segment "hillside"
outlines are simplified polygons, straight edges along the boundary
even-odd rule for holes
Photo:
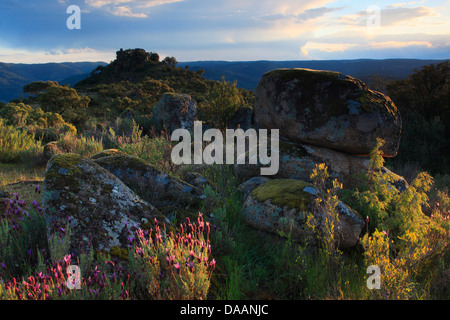
[[[78,62],[72,63],[68,62],[64,63],[27,64],[0,63],[0,101],[6,102],[19,97],[24,94],[22,90],[25,84],[35,81],[45,81],[49,80],[56,81],[61,84],[68,84],[72,85],[88,76],[93,69],[100,65],[107,65],[103,62]]]
[[[277,68],[306,68],[338,71],[358,78],[369,84],[372,76],[376,74],[389,80],[406,79],[410,74],[426,65],[437,64],[445,60],[394,59],[378,60],[360,59],[358,60],[336,60],[284,61],[240,61],[235,62],[223,61],[202,61],[180,62],[176,66],[193,71],[204,70],[203,77],[209,80],[220,80],[223,75],[229,81],[237,81],[238,87],[250,90],[254,90],[259,80],[264,73]],[[62,84],[68,84],[72,86],[90,76],[91,71],[99,66],[107,66],[105,62],[79,62],[75,63],[20,64],[0,63],[0,101],[6,102],[19,97],[23,94],[22,89],[24,85],[33,81],[45,81],[49,80],[56,81]],[[130,80],[126,74],[130,74],[129,70],[123,74],[123,70],[114,74],[110,74],[110,80],[102,78],[104,83],[111,82],[113,75],[116,80]],[[163,76],[161,67],[156,74],[146,74],[156,78]],[[143,75],[145,71],[134,67],[133,72]],[[93,81],[99,80],[96,77]]]
[[[308,68],[312,69],[336,71],[356,77],[367,83],[370,83],[372,76],[376,74],[389,80],[396,80],[405,79],[417,69],[421,69],[424,65],[437,64],[446,60],[394,59],[379,60],[361,59],[356,60],[325,60],[295,61],[258,61],[238,62],[216,61],[205,61],[183,62],[177,65],[182,67],[189,66],[189,69],[196,70],[200,69],[205,71],[203,75],[206,79],[220,79],[223,74],[227,80],[232,81],[236,80],[239,87],[251,90],[255,89],[262,75],[271,70],[279,68]]]

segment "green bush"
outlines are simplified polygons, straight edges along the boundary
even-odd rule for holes
[[[361,242],[365,250],[364,257],[366,265],[379,265],[382,275],[381,290],[372,290],[369,297],[379,299],[399,299],[420,298],[424,294],[430,294],[429,282],[440,272],[439,267],[449,253],[447,244],[450,222],[445,214],[437,213],[431,217],[424,214],[422,208],[428,205],[429,200],[427,194],[430,190],[433,180],[429,174],[425,172],[420,173],[407,189],[401,192],[396,189],[382,176],[380,170],[384,162],[379,150],[384,141],[378,139],[376,148],[371,152],[371,162],[367,176],[369,189],[364,191],[356,191],[354,196],[357,201],[355,205],[361,215],[368,216],[369,232],[365,234]]]
[[[226,129],[236,110],[242,107],[246,106],[247,102],[243,93],[237,86],[237,82],[231,83],[225,80],[223,76],[221,82],[217,81],[212,84],[204,103],[199,104],[199,111],[198,118],[212,126],[221,130]]]
[[[75,153],[79,154],[83,157],[88,158],[97,153],[103,150],[102,139],[98,140],[93,137],[85,137],[83,136],[79,137],[70,133],[65,133],[67,134],[62,135],[58,141],[57,140],[57,145],[60,150],[65,153]]]
[[[18,129],[10,125],[6,125],[4,120],[0,118],[0,162],[11,163],[20,162],[22,157],[23,152],[27,150],[35,150],[39,149],[41,145],[40,141],[36,141],[33,134],[30,134],[23,130]]]

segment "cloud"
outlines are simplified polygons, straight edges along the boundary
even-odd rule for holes
[[[405,3],[400,3],[391,5],[383,9],[379,8],[379,13],[380,23],[382,27],[406,24],[419,24],[419,19],[428,17],[437,16],[435,9],[423,6],[415,7],[407,7]],[[339,19],[339,22],[344,25],[355,26],[363,26],[367,25],[367,21],[377,12],[367,9],[358,12],[353,15],[344,16]]]
[[[95,61],[102,61],[106,62],[114,60],[115,56],[115,51],[103,51],[97,50],[87,47],[83,48],[56,49],[48,50],[30,51],[25,49],[15,49],[13,50],[0,48],[0,56],[2,62],[11,63],[31,63],[54,62],[58,63],[63,62],[72,62]]]
[[[330,43],[322,42],[308,41],[305,45],[301,47],[301,54],[306,58],[310,58],[310,51],[317,51],[324,52],[328,53],[343,52],[349,49],[349,48],[357,46],[357,44],[351,43]]]
[[[180,2],[185,0],[85,0],[85,2],[88,6],[99,9],[106,9],[106,11],[115,16],[135,18],[147,18],[149,13],[148,8],[154,7],[166,4]]]
[[[125,4],[129,7],[136,8],[147,8],[166,4],[180,2],[185,0],[85,0],[86,4],[93,7],[100,8],[107,6],[120,6]]]
[[[111,9],[110,8],[110,13],[111,13],[116,16],[128,17],[137,18],[144,18],[148,17],[148,15],[143,13],[133,13],[130,8],[123,6],[118,6],[120,7],[115,7]]]
[[[340,57],[378,58],[389,53],[388,57],[405,56],[412,54],[411,57],[419,53],[424,55],[432,49],[436,52],[441,52],[450,47],[450,43],[445,43],[438,37],[428,40],[412,40],[412,38],[405,34],[404,40],[397,40],[403,37],[398,36],[396,40],[392,39],[380,37],[371,41],[367,39],[354,40],[351,42],[347,42],[342,38],[332,39],[320,41],[309,41],[299,49],[303,58],[308,59],[327,59]],[[420,39],[420,34],[415,36]]]
[[[321,17],[328,13],[338,11],[342,9],[342,7],[336,8],[321,7],[317,8],[307,9],[300,13],[295,15],[296,14],[267,14],[260,17],[261,19],[269,21],[284,20],[292,20],[300,22]]]

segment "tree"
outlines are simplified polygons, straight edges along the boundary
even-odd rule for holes
[[[450,115],[449,113],[450,107],[450,62],[446,61],[437,65],[424,66],[420,71],[415,70],[415,73],[411,74],[407,80],[393,81],[387,87],[388,93],[400,109],[401,113],[417,112],[430,119],[436,116],[444,116],[448,119]]]
[[[47,112],[56,112],[62,115],[68,122],[80,122],[83,117],[83,113],[88,107],[90,100],[87,96],[80,97],[75,89],[66,85],[64,86],[54,86],[50,87],[44,92],[39,93],[38,98],[43,110]]]
[[[167,57],[161,62],[164,64],[170,67],[175,67],[177,64],[178,63],[175,57]]]
[[[23,88],[23,92],[26,93],[31,93],[31,97],[32,95],[34,97],[37,93],[42,92],[49,88],[50,87],[54,86],[58,86],[58,83],[55,81],[38,81],[36,82],[32,82],[28,84],[26,84]]]
[[[230,83],[229,81],[226,81],[223,75],[221,81],[215,81],[208,93],[207,100],[200,108],[200,117],[208,123],[221,130],[225,130],[234,114],[238,109],[245,106],[246,102],[244,96],[238,87],[237,89],[237,82]]]
[[[424,66],[421,70],[410,75],[408,79],[390,82],[387,86],[387,92],[401,112],[403,125],[402,134],[398,156],[394,159],[389,161],[399,164],[407,162],[418,163],[422,169],[431,171],[433,173],[447,173],[450,168],[450,62],[446,61],[437,65]]]
[[[158,53],[150,52],[148,54],[151,62],[158,63],[160,62],[160,55],[159,57]]]

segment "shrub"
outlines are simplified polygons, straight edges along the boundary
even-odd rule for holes
[[[42,209],[37,202],[33,202],[32,206],[28,207],[25,201],[21,200],[16,193],[13,198],[3,200],[3,206],[0,217],[0,263],[2,264],[0,270],[0,278],[6,278],[25,274],[31,271],[31,266],[37,261],[38,251],[46,249],[46,241],[45,220],[42,213]],[[37,187],[34,191],[38,192]]]
[[[158,227],[158,222],[155,218],[156,230],[136,230],[135,237],[129,237],[129,249],[119,249],[128,253],[124,260],[112,259],[110,254],[103,252],[90,252],[79,256],[76,261],[67,252],[71,232],[70,227],[62,228],[60,233],[48,241],[49,249],[47,245],[45,222],[40,205],[34,201],[30,207],[16,193],[13,198],[4,201],[5,210],[0,213],[0,299],[41,300],[78,299],[82,300],[91,299],[206,299],[216,261],[210,259],[211,249],[209,238],[210,227],[208,222],[204,222],[201,213],[193,224],[188,219],[180,226],[181,230],[178,234],[168,233]],[[69,286],[69,265],[77,265],[80,269],[79,289],[73,291]],[[35,191],[41,192],[36,186]]]
[[[237,82],[231,83],[225,80],[224,76],[221,81],[214,82],[209,91],[205,103],[199,104],[199,113],[198,118],[218,129],[222,130],[226,129],[236,110],[245,106],[246,100],[241,90],[237,86]]]
[[[103,145],[101,139],[97,140],[93,137],[83,137],[85,136],[78,137],[70,133],[66,133],[60,137],[57,143],[58,148],[62,151],[66,153],[75,153],[79,154],[84,157],[88,158],[97,153],[103,150]]]
[[[199,300],[206,299],[210,283],[211,275],[216,263],[214,259],[210,260],[211,248],[209,241],[210,228],[208,223],[204,221],[201,213],[195,223],[191,223],[188,217],[180,226],[181,230],[176,236],[171,231],[164,239],[160,227],[156,226],[155,230],[150,229],[147,236],[142,229],[137,232],[138,243],[135,247],[132,258],[132,265],[136,265],[137,269],[144,269],[143,280],[147,292],[151,299]]]
[[[433,182],[432,176],[425,172],[420,173],[407,189],[401,192],[393,187],[380,171],[384,161],[379,150],[384,141],[378,139],[377,144],[371,153],[370,166],[367,175],[369,189],[362,192],[357,190],[354,194],[360,214],[367,215],[370,228],[361,242],[365,250],[364,256],[366,265],[378,265],[382,273],[381,291],[372,291],[371,297],[390,299],[401,299],[414,298],[413,293],[417,294],[418,290],[413,290],[421,278],[423,282],[422,286],[427,288],[430,275],[435,275],[441,261],[448,252],[446,245],[449,225],[447,217],[439,214],[434,217],[428,217],[422,212],[422,207],[428,205],[428,199],[427,194]]]
[[[35,145],[30,147],[30,148],[23,151],[21,156],[21,160],[25,166],[30,167],[42,167],[46,165],[46,161],[43,152],[44,148],[41,144],[37,144]]]
[[[35,148],[39,149],[41,144],[40,142],[35,140],[33,135],[9,125],[6,125],[4,120],[0,118],[0,162],[4,162],[8,163],[13,162],[20,162],[22,154],[25,150],[35,149]]]

